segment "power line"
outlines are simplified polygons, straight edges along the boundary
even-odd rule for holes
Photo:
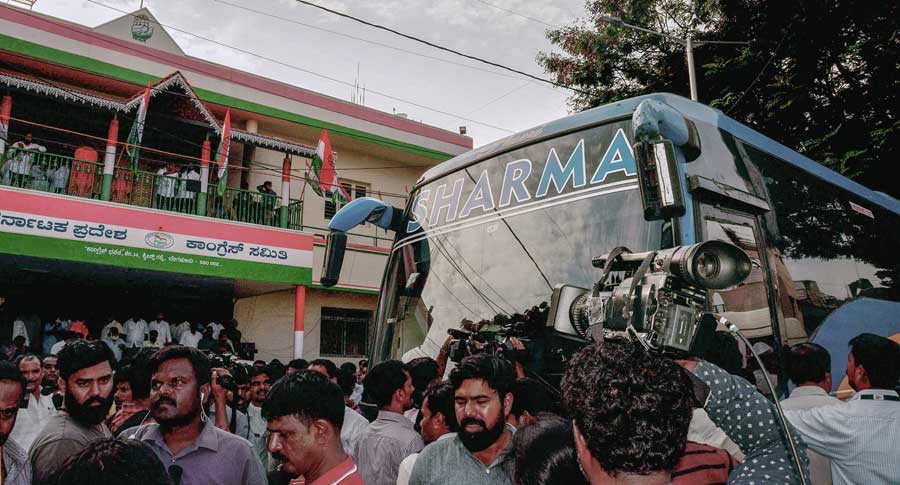
[[[519,77],[462,63],[456,62],[446,59],[417,52],[388,44],[382,43],[367,39],[305,23],[297,20],[286,18],[263,11],[255,9],[223,0],[213,0],[213,1],[236,8],[251,12],[267,17],[339,36],[401,52],[465,68],[479,71],[511,79],[520,79]]]
[[[483,0],[472,0],[477,2],[508,13],[531,21],[537,23],[544,25],[551,28],[558,28],[558,26],[554,25],[538,19],[525,15],[510,9],[505,8]]]
[[[217,41],[176,27],[156,22],[160,26],[224,47],[292,69],[337,83],[352,87],[354,87],[354,83],[348,82],[306,69],[244,49]],[[434,112],[508,133],[514,133],[513,131],[498,126],[461,116],[429,106],[411,101],[368,88],[367,91],[382,97]],[[91,3],[134,17],[133,13],[105,4],[96,0],[85,0]],[[153,57],[158,57],[166,62],[171,62],[171,59],[164,59],[158,56]],[[184,66],[192,69],[192,67]]]
[[[376,29],[383,30],[407,39],[447,52],[469,59],[518,74],[540,82],[571,90],[580,94],[589,94],[579,89],[550,80],[516,69],[491,61],[446,47],[434,43],[396,30],[382,25],[367,21],[351,15],[321,6],[305,0],[295,0],[296,2],[316,8],[341,17],[349,19]]]
[[[496,102],[501,100],[525,87],[533,83],[531,81],[527,81],[520,85],[513,88],[502,95],[491,100],[483,104],[477,108],[467,113],[467,115],[478,111]]]
[[[742,100],[756,84],[770,64],[773,62],[787,36],[791,32],[791,28],[793,24],[793,19],[787,27],[779,42],[775,48],[771,56],[757,74],[753,81],[750,84],[742,93],[738,98],[728,109],[725,113],[726,115],[730,114],[733,110]]]

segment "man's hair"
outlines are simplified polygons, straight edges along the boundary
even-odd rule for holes
[[[104,438],[90,443],[76,455],[71,456],[55,475],[54,485],[117,485],[126,483],[130,485],[166,485],[170,483],[164,465],[152,449],[140,441],[111,438]]]
[[[316,366],[324,367],[328,378],[335,379],[339,377],[339,370],[336,364],[332,361],[328,359],[323,359],[319,358],[321,359],[316,359],[309,362],[309,367]]]
[[[456,368],[450,373],[450,381],[454,391],[459,389],[465,380],[474,379],[480,379],[485,381],[491,389],[497,391],[502,401],[506,394],[510,393],[516,378],[514,367],[509,361],[490,354],[481,353],[464,358]]]
[[[98,341],[75,340],[65,345],[62,350],[58,353],[58,364],[60,376],[67,381],[71,375],[83,369],[88,368],[103,363],[104,361],[109,363],[111,368],[115,368],[116,363],[115,358],[111,350],[105,343]]]
[[[253,378],[259,375],[264,375],[269,378],[270,382],[274,382],[275,380],[273,376],[274,375],[272,370],[268,365],[263,367],[253,367],[249,370],[249,374],[248,381]]]
[[[457,422],[455,410],[454,389],[452,385],[446,381],[434,381],[429,384],[424,393],[424,399],[427,399],[427,407],[432,414],[441,413],[444,417],[445,422],[451,432],[457,432],[459,427]]]
[[[314,371],[305,370],[286,376],[274,384],[266,397],[261,410],[263,417],[268,420],[291,415],[295,416],[307,425],[313,421],[323,419],[330,423],[339,430],[342,426],[344,418],[344,398],[340,388],[323,375]]]
[[[37,362],[39,367],[40,367],[42,363],[40,358],[34,354],[28,354],[22,355],[17,361],[19,365],[26,361],[32,361],[32,360]]]
[[[58,359],[57,355],[54,355],[50,354],[52,355],[47,355],[43,357],[42,362],[42,364],[48,360],[49,359],[53,358],[58,360]]]
[[[309,363],[305,359],[299,358],[301,359],[294,359],[288,362],[288,368],[299,370],[304,370],[309,367]]]
[[[534,423],[519,430],[512,439],[515,456],[514,484],[519,485],[563,484],[570,485],[587,485],[587,481],[579,468],[571,421],[556,415],[544,413],[539,415]]]
[[[571,361],[562,381],[562,392],[564,405],[586,441],[591,454],[599,463],[605,472],[613,476],[623,472],[641,474],[672,470],[683,455],[694,402],[690,379],[684,370],[668,358],[652,353],[629,341],[592,344],[578,352]]]
[[[414,388],[413,399],[414,404],[417,408],[421,407],[424,393],[429,383],[438,378],[439,366],[435,359],[428,357],[418,357],[407,363],[412,382]]]
[[[340,370],[347,373],[351,374],[355,374],[357,371],[357,366],[351,362],[345,362],[340,366]]]
[[[389,360],[378,364],[369,371],[365,378],[363,383],[367,396],[371,398],[378,407],[380,409],[390,405],[395,391],[403,388],[406,382],[408,370],[406,365],[399,361],[395,360]]]
[[[17,366],[10,362],[6,361],[0,361],[0,381],[7,380],[19,383],[21,387],[20,400],[27,386],[27,381]]]
[[[869,333],[863,333],[851,339],[849,343],[856,365],[861,365],[865,370],[871,385],[875,388],[892,390],[897,386],[900,379],[900,345],[887,338]]]
[[[551,407],[551,397],[545,386],[540,382],[535,379],[529,378],[519,378],[514,383],[512,389],[514,398],[512,407],[510,411],[514,416],[519,417],[526,411],[533,416],[537,416],[538,413],[549,412]]]
[[[134,400],[143,400],[149,397],[151,390],[151,382],[152,373],[149,372],[149,361],[155,353],[157,349],[147,348],[142,348],[131,360],[131,374],[128,380]]]
[[[357,380],[355,374],[351,372],[342,365],[338,372],[339,374],[337,383],[346,397],[352,395],[357,383]]]
[[[820,382],[825,380],[825,375],[831,371],[831,360],[829,352],[823,346],[813,343],[801,343],[791,347],[787,355],[787,373],[791,380],[797,385],[806,382]]]
[[[157,372],[160,366],[165,362],[177,359],[187,359],[190,363],[193,369],[198,386],[209,383],[211,379],[211,363],[208,357],[200,351],[194,348],[180,345],[174,345],[157,350],[150,358],[147,364],[148,374],[150,376]]]
[[[131,364],[127,364],[121,365],[116,370],[113,378],[114,386],[118,386],[121,383],[128,383],[130,387],[133,373],[133,368]]]

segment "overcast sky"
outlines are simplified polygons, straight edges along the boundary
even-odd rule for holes
[[[453,131],[464,124],[476,147],[567,114],[567,91],[444,52],[354,22],[290,0],[144,0],[145,4],[162,24],[196,35],[186,34],[170,28],[170,34],[187,54],[347,100],[351,98],[352,87],[284,65],[289,65],[352,84],[356,80],[358,67],[360,84],[367,88],[365,105],[388,112],[407,113],[410,118]],[[544,35],[548,25],[565,25],[584,15],[584,0],[555,0],[551,3],[534,0],[385,0],[378,1],[342,0],[311,0],[316,3],[472,55],[478,56],[525,72],[547,78],[535,61],[536,53],[553,49]],[[140,7],[140,0],[37,0],[34,10],[92,27],[115,18]],[[468,121],[376,94],[378,92],[474,121]],[[253,54],[242,53],[197,37],[241,48]],[[489,3],[516,12],[521,16],[498,9]],[[410,51],[432,57],[428,58],[403,51]]]

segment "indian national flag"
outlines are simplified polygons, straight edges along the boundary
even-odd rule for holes
[[[219,196],[223,196],[227,183],[227,175],[230,141],[231,128],[230,115],[230,109],[227,109],[222,131],[222,137],[217,150],[216,159],[218,166],[218,192]]]
[[[331,197],[334,203],[340,202],[345,203],[351,199],[349,195],[344,188],[339,182],[336,170],[334,156],[329,139],[327,130],[324,128],[317,146],[316,152],[312,160],[312,166],[308,168],[308,177],[310,181],[310,185],[317,194],[324,197]]]
[[[135,119],[128,136],[126,149],[130,159],[133,173],[137,173],[139,161],[139,151],[150,99],[150,92],[151,88],[149,83],[141,99]]]

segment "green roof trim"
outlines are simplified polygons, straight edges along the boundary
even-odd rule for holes
[[[332,132],[439,161],[449,160],[454,155],[354,129],[275,108],[225,95],[196,87],[195,91],[202,100],[293,122],[298,124],[328,129]],[[30,57],[46,60],[65,66],[103,75],[142,86],[159,81],[161,78],[87,57],[34,43],[2,34],[0,34],[0,48]]]

